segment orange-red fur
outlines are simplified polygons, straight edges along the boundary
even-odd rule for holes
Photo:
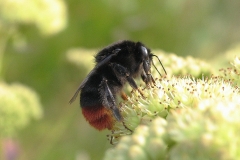
[[[113,116],[110,110],[107,109],[103,106],[90,106],[92,107],[87,106],[82,108],[82,113],[87,121],[94,127],[99,130],[107,129],[111,130],[114,124],[114,121]]]
[[[121,93],[121,97],[123,100],[127,100],[128,98],[126,94],[122,91]]]

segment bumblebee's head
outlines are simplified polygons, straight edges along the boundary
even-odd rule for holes
[[[140,52],[142,61],[143,71],[142,75],[143,79],[145,78],[144,82],[145,81],[148,85],[149,82],[154,81],[152,76],[151,73],[151,65],[152,63],[154,67],[160,75],[161,75],[161,74],[157,68],[154,64],[152,58],[153,57],[154,57],[158,58],[159,61],[165,73],[166,74],[167,74],[165,69],[162,64],[160,60],[156,55],[152,54],[150,50],[146,48],[142,43],[139,47]]]

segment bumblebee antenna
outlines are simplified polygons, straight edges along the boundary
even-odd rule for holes
[[[160,76],[163,76],[161,74],[156,67],[153,61],[152,62],[152,63],[155,69],[156,69]]]
[[[156,59],[160,60],[159,61],[166,75],[167,75],[167,73],[162,63],[161,62],[161,61],[158,56],[157,56],[153,54],[150,55],[158,58]],[[154,63],[152,60],[152,63],[155,68],[160,75],[161,75]]]

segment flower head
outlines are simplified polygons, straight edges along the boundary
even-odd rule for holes
[[[203,102],[207,102],[207,100],[216,101],[232,101],[236,102],[239,97],[239,89],[232,87],[231,82],[223,80],[219,77],[215,77],[198,79],[188,76],[184,77],[173,77],[169,79],[165,77],[155,80],[156,84],[153,86],[145,88],[141,87],[142,92],[144,93],[144,97],[139,93],[137,91],[133,91],[130,97],[128,97],[128,100],[120,103],[120,107],[123,118],[123,122],[116,122],[113,130],[108,136],[114,139],[118,140],[120,136],[131,134],[131,132],[135,130],[136,127],[142,124],[148,124],[157,117],[167,118],[169,114],[172,110],[176,110],[188,108],[195,109],[204,109]]]
[[[38,119],[42,117],[42,110],[38,95],[31,89],[27,87],[20,84],[15,83],[17,84],[8,85],[2,82],[0,82],[0,133],[0,137],[11,137],[15,135],[16,135],[17,131],[22,128],[26,126],[30,121],[33,117],[33,119]]]

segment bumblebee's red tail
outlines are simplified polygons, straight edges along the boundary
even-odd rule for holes
[[[111,130],[114,124],[114,118],[111,112],[112,111],[107,110],[104,106],[87,106],[83,107],[82,108],[82,113],[87,121],[95,128],[99,130],[107,129]]]

